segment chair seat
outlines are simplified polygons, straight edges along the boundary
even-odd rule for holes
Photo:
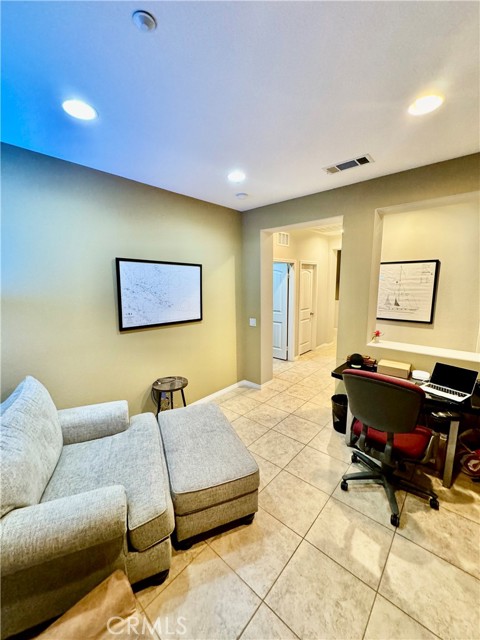
[[[422,457],[429,443],[432,434],[430,429],[417,425],[414,430],[408,433],[394,435],[394,449],[396,453],[406,458],[417,459]],[[387,433],[369,427],[367,433],[367,439],[374,443],[385,446],[387,439]],[[357,437],[362,433],[363,425],[359,420],[355,420],[353,428],[354,433]]]

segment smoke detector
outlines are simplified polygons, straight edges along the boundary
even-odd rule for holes
[[[151,31],[155,30],[157,25],[155,17],[151,14],[147,12],[142,10],[138,10],[133,13],[132,18],[135,25],[139,30],[144,32]]]
[[[334,165],[328,167],[324,167],[323,170],[328,174],[332,174],[347,170],[351,168],[356,167],[374,162],[373,158],[368,154],[366,154],[357,158],[345,161],[340,162]]]

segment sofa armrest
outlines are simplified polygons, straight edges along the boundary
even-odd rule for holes
[[[1,558],[2,574],[7,575],[104,543],[120,538],[126,534],[127,524],[127,500],[124,486],[113,485],[11,511],[1,519]]]
[[[61,410],[57,411],[63,434],[63,440],[64,444],[69,444],[82,442],[116,434],[124,431],[129,427],[128,401],[116,401],[89,405]]]

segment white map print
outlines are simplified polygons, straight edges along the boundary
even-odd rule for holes
[[[127,328],[159,324],[201,319],[201,270],[199,265],[183,265],[159,263],[121,261],[119,264],[120,274],[122,309],[122,320],[123,328]]]
[[[419,322],[430,322],[432,308],[437,262],[426,262],[382,263],[380,269],[379,286],[377,304],[377,319],[384,319],[405,320]]]

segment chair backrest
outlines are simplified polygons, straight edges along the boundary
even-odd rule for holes
[[[417,424],[418,416],[424,400],[425,394],[423,390],[412,383],[401,379],[396,379],[376,373],[359,370],[348,369],[343,372],[343,380],[345,385],[351,413],[364,424],[375,429],[389,433],[407,433],[414,430]]]

